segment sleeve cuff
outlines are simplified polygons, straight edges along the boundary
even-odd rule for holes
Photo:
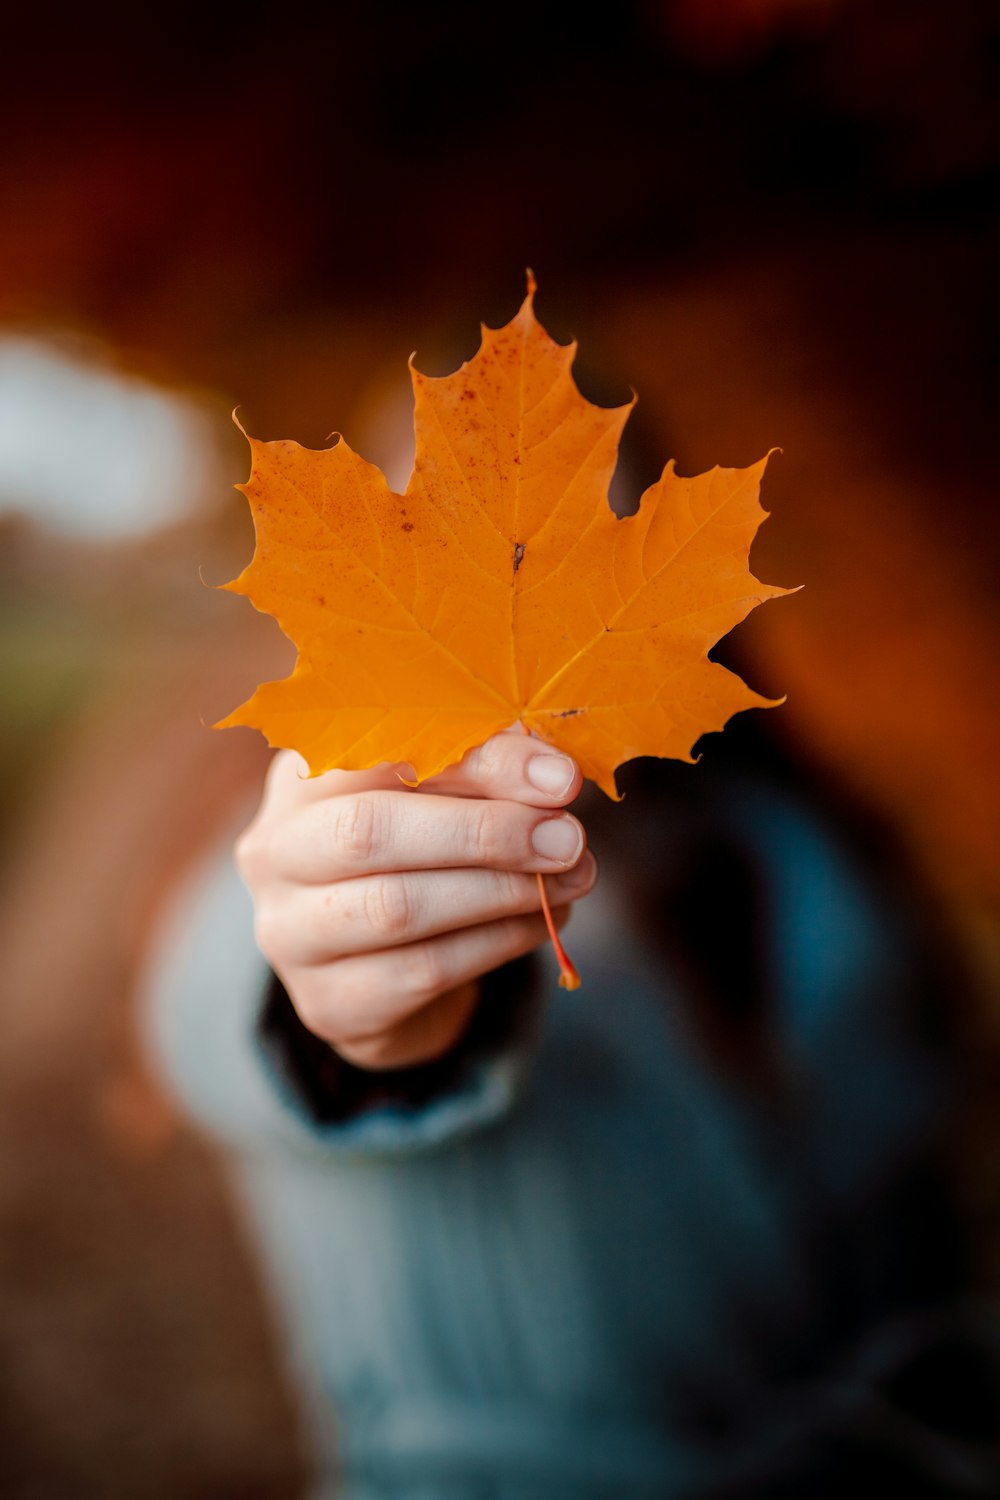
[[[544,989],[536,960],[519,960],[487,976],[477,1013],[458,1047],[440,1062],[394,1073],[366,1073],[341,1060],[302,1025],[286,996],[268,987],[267,969],[254,943],[253,905],[228,856],[207,862],[175,897],[149,955],[144,989],[143,1022],[152,1067],[198,1123],[214,1136],[241,1151],[272,1151],[324,1156],[406,1155],[472,1134],[506,1116],[526,1080],[540,1036]]]
[[[257,1023],[255,1042],[259,1059],[277,1096],[312,1138],[341,1154],[405,1156],[472,1133],[502,1118],[509,1111],[530,1068],[538,1040],[541,1003],[535,963],[529,958],[515,961],[484,977],[479,1005],[461,1041],[442,1058],[407,1068],[379,1071],[356,1068],[305,1027],[277,977],[271,976]]]

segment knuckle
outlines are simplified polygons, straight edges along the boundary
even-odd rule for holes
[[[400,987],[409,1008],[415,1008],[434,998],[447,987],[440,947],[433,943],[414,944],[401,955],[399,981]]]
[[[261,859],[261,848],[262,842],[258,823],[251,823],[237,838],[233,847],[234,862],[240,874],[244,876],[252,875],[259,866]]]
[[[381,812],[382,804],[373,796],[367,792],[341,798],[334,814],[334,838],[340,852],[352,863],[366,864],[374,858],[382,841],[384,819]]]
[[[326,964],[320,969],[300,975],[294,998],[295,1007],[303,1023],[313,1032],[332,1045],[351,1040],[353,1032],[351,1017],[359,1012],[364,998],[362,985],[357,981],[357,966],[348,961]]]
[[[264,798],[267,803],[276,801],[280,803],[295,800],[294,794],[308,774],[308,765],[298,752],[282,748],[272,758],[266,774],[264,788]]]
[[[482,745],[476,748],[470,758],[470,768],[477,781],[488,782],[500,779],[506,770],[508,757],[508,746],[504,742],[506,736],[493,736]]]
[[[285,947],[285,924],[279,913],[270,905],[257,909],[254,922],[255,939],[258,947],[263,955],[272,961],[280,957]]]
[[[366,889],[364,896],[364,910],[367,923],[378,937],[389,943],[397,943],[405,939],[411,928],[413,917],[411,892],[404,878],[384,877],[371,882]]]
[[[504,821],[499,806],[485,802],[469,814],[468,837],[470,852],[474,861],[487,865],[501,862],[507,843]]]
[[[317,990],[309,987],[300,987],[294,998],[295,1008],[302,1023],[314,1034],[332,1045],[337,1043],[336,1027],[331,1022],[331,1008],[328,998]]]
[[[533,878],[526,882],[525,877],[509,871],[498,871],[497,876],[497,903],[502,911],[516,912],[537,904],[539,900],[537,883]]]

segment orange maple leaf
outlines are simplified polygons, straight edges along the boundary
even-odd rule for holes
[[[670,462],[631,518],[616,519],[606,498],[630,404],[608,410],[581,396],[570,374],[576,347],[553,342],[533,315],[534,281],[514,320],[499,330],[483,328],[481,349],[453,375],[432,379],[410,365],[415,397],[416,461],[404,496],[391,492],[381,471],[355,454],[343,439],[324,451],[251,439],[252,473],[244,487],[257,529],[255,557],[229,587],[275,618],[300,651],[291,677],[264,685],[222,724],[256,726],[273,745],[299,750],[315,775],[332,768],[363,769],[385,761],[409,763],[420,782],[461,759],[467,750],[516,722],[574,757],[585,774],[616,798],[615,768],[638,755],[691,759],[694,741],[742,709],[771,704],[708,656],[709,649],[760,602],[790,591],[758,582],[748,569],[748,550],[764,513],[757,498],[765,462],[681,479]]]

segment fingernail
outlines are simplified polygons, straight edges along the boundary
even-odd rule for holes
[[[548,795],[555,796],[563,796],[568,792],[575,778],[576,770],[574,763],[566,756],[559,753],[547,753],[533,756],[526,764],[526,776],[532,786]]]
[[[572,868],[553,877],[556,885],[561,888],[571,890],[585,888],[591,884],[595,875],[595,862],[592,855],[588,853]]]
[[[583,845],[583,834],[579,824],[568,816],[547,819],[535,826],[531,836],[532,849],[539,856],[559,862],[568,862],[578,857]]]

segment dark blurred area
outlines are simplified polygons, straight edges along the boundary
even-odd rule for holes
[[[1000,1055],[1000,717],[996,704],[1000,519],[995,497],[1000,21],[992,4],[849,0],[655,0],[601,7],[329,6],[319,20],[299,4],[16,12],[6,17],[0,143],[0,674],[5,702],[0,814],[4,834],[0,1177],[0,1483],[6,1496],[286,1497],[298,1492],[302,1459],[269,1323],[211,1160],[145,1082],[132,1013],[145,942],[163,898],[188,864],[250,806],[266,753],[249,731],[214,735],[205,728],[289,662],[272,623],[204,585],[230,578],[250,556],[250,524],[230,486],[246,477],[246,446],[228,418],[235,404],[248,432],[321,446],[335,428],[369,459],[391,462],[388,416],[406,406],[406,358],[440,374],[474,351],[479,321],[505,323],[521,300],[527,265],[539,276],[538,316],[557,339],[580,339],[579,383],[598,402],[640,396],[625,461],[639,488],[673,455],[681,472],[750,463],[778,444],[763,496],[774,516],[753,551],[757,575],[804,591],[753,614],[734,644],[753,687],[786,698],[773,732],[892,831],[952,932],[964,971],[961,1025],[989,1075]],[[968,1201],[980,1227],[984,1279],[998,1279],[995,1212],[1000,1183],[985,1105],[968,1121]]]

